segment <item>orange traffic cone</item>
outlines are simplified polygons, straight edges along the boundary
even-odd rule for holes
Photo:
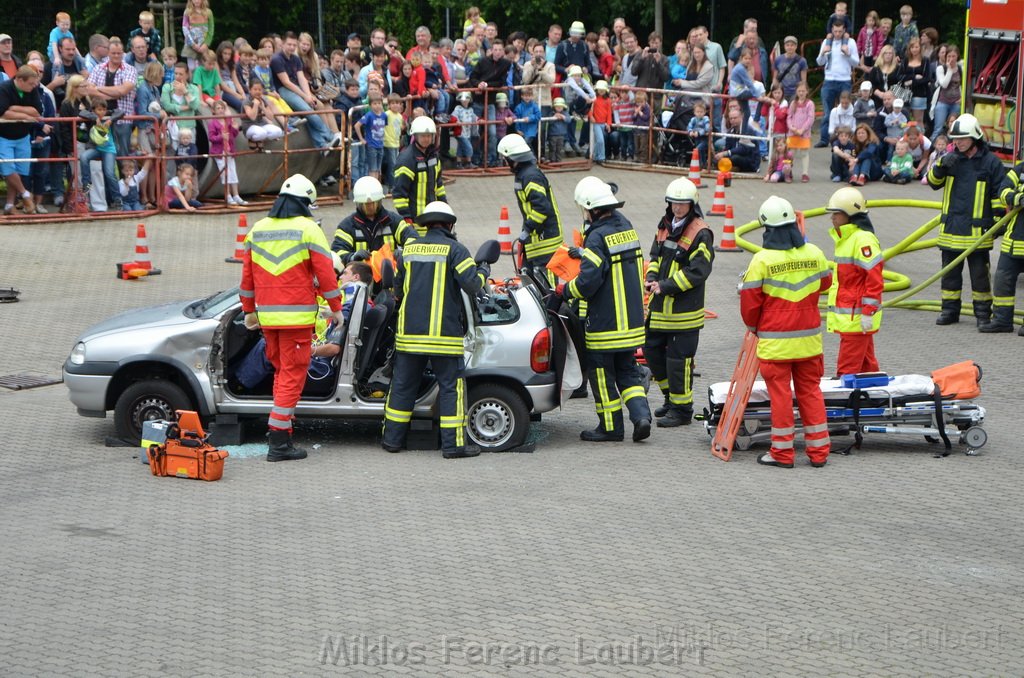
[[[236,233],[236,238],[234,254],[233,257],[225,258],[225,262],[230,263],[242,263],[242,259],[244,252],[244,243],[247,233],[248,228],[246,215],[244,213],[239,215]]]
[[[713,199],[713,204],[708,214],[718,216],[724,216],[726,213],[725,190],[725,172],[718,171],[716,187]]]
[[[147,240],[145,225],[141,223],[137,225],[135,252],[135,262],[138,268],[147,271],[149,275],[158,275],[162,272],[152,266]]]
[[[698,149],[694,148],[692,152],[688,178],[695,186],[700,187],[701,185],[701,169]]]
[[[736,245],[735,238],[735,234],[733,208],[730,204],[725,207],[725,217],[721,245],[715,247],[715,251],[730,252],[734,252],[743,251]]]
[[[509,219],[507,206],[501,206],[498,229],[498,238],[500,245],[500,250],[502,254],[512,254],[512,238],[508,220]]]

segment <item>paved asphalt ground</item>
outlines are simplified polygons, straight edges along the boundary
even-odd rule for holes
[[[979,455],[932,459],[933,448],[921,438],[872,436],[854,456],[834,456],[825,469],[777,470],[756,465],[757,447],[723,463],[709,454],[709,439],[700,427],[657,431],[643,444],[582,445],[578,431],[594,424],[593,402],[577,400],[533,426],[538,451],[450,462],[429,451],[387,455],[375,445],[376,426],[301,422],[296,436],[306,445],[322,444],[306,461],[271,465],[259,458],[230,458],[221,483],[153,478],[128,449],[103,446],[113,421],[77,417],[62,385],[0,393],[0,676],[598,675],[788,675],[821,676],[1020,675],[1024,660],[1021,420],[1024,337],[977,334],[972,321],[937,329],[932,313],[888,310],[876,345],[882,366],[892,374],[921,373],[968,358],[981,363],[989,442]],[[204,295],[237,283],[240,267],[222,262],[233,249],[233,216],[176,216],[148,220],[150,250],[164,275],[137,282],[114,280],[114,263],[133,253],[135,221],[0,227],[0,285],[21,288],[21,303],[0,306],[0,375],[27,372],[56,376],[77,335],[93,323],[124,309]],[[735,286],[749,254],[718,254],[707,304],[720,315],[702,333],[696,389],[700,406],[709,383],[729,379],[742,335]],[[457,180],[448,193],[460,217],[458,236],[472,248],[494,235],[501,204],[516,215],[510,176]],[[815,152],[813,182],[783,186],[738,180],[727,193],[742,224],[774,189],[802,208],[822,205],[835,187],[824,175],[825,155]],[[628,216],[645,242],[652,238],[669,174],[596,168],[597,175],[620,182]],[[891,244],[931,215],[920,209],[878,209],[872,215],[883,244]],[[936,251],[899,256],[890,266],[920,281],[939,266]],[[552,174],[564,220],[571,226],[579,219],[570,196],[580,173]],[[872,185],[868,197],[937,198],[926,186]],[[812,240],[831,251],[825,217],[809,222]],[[329,230],[352,206],[321,209]],[[837,339],[826,337],[826,370],[834,368]],[[701,201],[710,208],[712,188],[704,188]],[[511,273],[507,258],[494,272]]]

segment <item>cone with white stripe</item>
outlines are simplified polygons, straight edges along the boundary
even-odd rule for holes
[[[498,238],[500,246],[500,253],[512,255],[512,237],[509,222],[508,206],[501,206],[498,229]]]
[[[135,252],[134,262],[137,264],[136,268],[147,271],[148,275],[159,275],[161,271],[153,267],[148,246],[148,242],[145,225],[141,223],[137,225]]]
[[[248,232],[247,218],[245,214],[240,214],[239,217],[236,232],[236,238],[234,254],[233,257],[225,258],[225,262],[230,263],[242,263],[242,259],[244,252],[244,242]]]
[[[716,186],[712,206],[709,212],[710,215],[719,216],[725,216],[726,212],[725,187],[725,172],[718,171]]]
[[[701,171],[699,153],[695,147],[692,152],[688,178],[695,186],[700,187],[701,185]]]
[[[735,233],[733,207],[728,204],[725,209],[725,216],[721,244],[715,247],[715,251],[728,252],[736,252],[743,251],[736,245],[735,238]]]

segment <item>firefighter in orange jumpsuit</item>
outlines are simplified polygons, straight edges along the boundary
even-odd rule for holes
[[[835,255],[836,271],[828,299],[827,331],[841,335],[836,372],[836,376],[877,371],[879,367],[874,351],[874,336],[880,328],[882,316],[881,299],[884,284],[882,251],[867,213],[866,200],[857,188],[848,187],[837,190],[830,198],[826,210],[831,213],[833,227],[829,233],[835,241]]]
[[[748,329],[758,335],[757,354],[771,403],[771,450],[757,460],[761,464],[785,468],[794,467],[795,423],[793,409],[794,390],[800,414],[805,443],[805,451],[814,468],[824,467],[831,447],[820,381],[824,368],[818,296],[831,286],[832,276],[828,262],[820,249],[805,241],[797,226],[795,210],[787,200],[772,195],[759,208],[759,223],[765,227],[764,248],[755,254],[740,285],[741,316]]]
[[[310,205],[317,199],[315,187],[304,175],[296,174],[285,181],[268,216],[255,224],[245,239],[242,278],[239,294],[245,316],[245,326],[251,330],[262,328],[266,343],[266,353],[275,370],[273,389],[274,404],[269,416],[269,447],[267,460],[271,462],[302,459],[307,456],[306,451],[292,444],[292,418],[304,386],[311,357],[311,346],[318,309],[317,294],[326,300],[337,322],[342,324],[341,295],[333,269],[333,262],[326,238],[321,228],[311,217]]]

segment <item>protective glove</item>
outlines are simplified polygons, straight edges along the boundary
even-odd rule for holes
[[[570,247],[568,250],[568,257],[575,259],[582,259],[582,248],[574,247]]]
[[[352,253],[349,260],[351,262],[361,262],[370,260],[371,256],[369,252],[365,250],[361,249]]]
[[[872,331],[873,327],[873,316],[871,315],[861,314],[860,323],[861,328],[862,332],[866,333]]]
[[[959,162],[962,155],[955,151],[951,151],[943,155],[938,162],[947,172],[952,172]]]
[[[1011,197],[1010,207],[1019,207],[1024,206],[1024,187],[1020,187]]]
[[[244,317],[244,325],[247,330],[255,330],[259,329],[260,325],[257,313],[253,312],[251,313],[246,313]]]
[[[332,316],[335,322],[339,325],[344,325],[345,319],[343,313],[341,309],[337,311],[332,312]]]
[[[528,242],[530,238],[530,232],[524,229],[519,235],[518,238],[519,242],[524,244]]]
[[[485,262],[479,262],[478,267],[479,271],[483,273],[485,277],[489,279],[491,274],[491,268],[489,263]]]
[[[557,297],[564,299],[566,298],[565,289],[565,283],[559,283],[555,288],[554,292]]]

